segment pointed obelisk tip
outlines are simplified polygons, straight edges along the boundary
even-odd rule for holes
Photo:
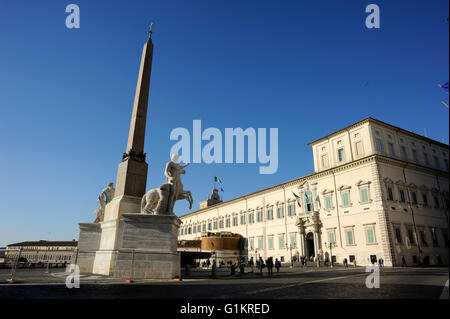
[[[152,33],[152,27],[154,23],[155,22],[151,22],[149,28],[149,39],[151,39]]]

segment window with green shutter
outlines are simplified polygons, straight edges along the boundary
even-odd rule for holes
[[[292,248],[296,248],[296,237],[295,233],[291,234],[290,235],[290,247]]]
[[[283,218],[284,216],[284,210],[282,206],[278,207],[277,208],[277,218]]]
[[[258,248],[259,250],[263,249],[263,238],[258,238]]]
[[[272,250],[273,248],[273,236],[268,236],[268,249]]]
[[[254,239],[252,238],[250,238],[249,242],[250,250],[253,250],[254,248]]]
[[[360,189],[361,201],[361,203],[367,203],[369,202],[369,198],[368,187],[364,187]]]
[[[288,216],[294,216],[295,214],[295,205],[293,204],[289,204],[288,207]]]
[[[342,193],[342,205],[345,207],[350,205],[349,195],[349,191],[345,191],[343,192]]]
[[[346,235],[347,245],[354,245],[354,234],[353,230],[346,230],[345,233]]]
[[[374,244],[376,243],[375,240],[374,228],[372,227],[368,227],[370,228],[366,228],[366,232],[367,244]]]
[[[335,233],[334,231],[330,231],[329,233],[328,231],[328,237],[329,243],[334,244],[335,244]]]
[[[331,195],[326,195],[325,198],[325,205],[327,210],[331,210],[332,208],[332,199]]]
[[[285,248],[284,245],[285,247],[284,239],[284,235],[278,235],[279,243],[279,248],[281,249]]]

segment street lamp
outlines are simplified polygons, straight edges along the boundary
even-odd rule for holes
[[[332,242],[328,243],[328,246],[326,242],[325,245],[325,246],[330,249],[330,267],[333,268],[333,261],[332,248],[337,246],[336,245],[335,243],[330,243]]]
[[[293,264],[292,253],[292,245],[289,245],[290,255],[290,268],[293,268]],[[285,247],[286,245],[286,249],[288,249],[288,245],[286,242]]]

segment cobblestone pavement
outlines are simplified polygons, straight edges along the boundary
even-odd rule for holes
[[[261,276],[251,273],[246,269],[246,274],[231,276],[226,269],[218,271],[218,279],[209,279],[209,270],[201,270],[194,271],[180,282],[163,280],[136,280],[130,284],[123,279],[111,278],[100,276],[80,276],[80,288],[68,289],[65,284],[67,274],[61,269],[54,269],[51,274],[46,274],[44,269],[17,269],[16,276],[17,284],[8,284],[10,270],[0,269],[0,299],[59,298],[109,298],[215,298],[219,299],[240,298],[246,299],[263,298],[352,298],[356,299],[361,298],[429,298],[433,299],[448,298],[448,288],[446,295],[444,287],[446,283],[448,287],[449,268],[381,268],[380,273],[380,288],[367,288],[365,283],[368,275],[363,267],[345,269],[341,267],[327,268],[293,268],[283,267],[279,274],[274,273],[273,277],[268,277],[266,272]]]

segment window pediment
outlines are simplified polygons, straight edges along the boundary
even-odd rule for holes
[[[348,190],[352,187],[347,185],[346,185],[342,185],[337,189],[340,191]]]
[[[401,186],[405,186],[405,185],[404,181],[400,180],[399,180],[394,184]]]
[[[359,186],[363,186],[368,185],[372,182],[364,180],[359,180],[357,184],[356,182],[356,186],[361,187]]]
[[[384,182],[389,184],[393,184],[394,183],[391,178],[387,177],[383,179]]]

